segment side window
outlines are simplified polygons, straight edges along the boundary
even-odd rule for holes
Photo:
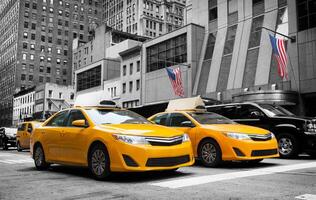
[[[32,133],[33,129],[33,128],[31,123],[28,124],[27,132]]]
[[[241,119],[247,119],[258,118],[258,117],[263,115],[262,111],[258,108],[252,105],[243,105],[239,107],[238,106],[237,113],[239,113],[240,120]]]
[[[18,131],[24,131],[26,127],[26,124],[24,122],[22,125],[21,123],[18,127]]]
[[[191,127],[192,125],[192,124],[191,120],[187,118],[187,117],[180,113],[174,113],[170,115],[170,126],[173,127]]]
[[[167,120],[168,114],[162,114],[157,116],[151,121],[155,121],[153,122],[160,125],[167,125],[166,122],[167,124]]]
[[[70,112],[67,122],[67,126],[73,127],[72,124],[73,121],[80,120],[85,120],[86,122],[86,119],[83,114],[80,110],[74,110],[70,111]]]
[[[61,126],[65,126],[65,122],[67,118],[68,111],[63,111],[59,113],[52,118],[46,125],[47,126],[57,126],[55,127]]]

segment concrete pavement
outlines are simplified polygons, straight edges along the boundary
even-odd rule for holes
[[[18,152],[15,150],[0,151],[0,199],[233,199],[231,200],[243,199],[316,199],[316,160],[306,156],[301,156],[297,159],[293,160],[275,159],[268,159],[256,165],[250,165],[246,163],[225,163],[221,168],[206,168],[198,164],[191,167],[182,168],[174,173],[157,172],[145,173],[115,173],[108,181],[97,181],[91,178],[87,169],[83,168],[54,165],[47,171],[37,171],[28,152]]]

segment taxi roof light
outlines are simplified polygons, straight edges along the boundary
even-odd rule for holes
[[[170,100],[167,108],[166,111],[192,111],[205,112],[206,110],[206,108],[204,102],[200,96],[196,96],[198,97],[185,98]]]

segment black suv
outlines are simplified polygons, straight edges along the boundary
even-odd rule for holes
[[[16,137],[17,129],[13,128],[9,128],[3,127],[1,128],[0,129],[0,148],[1,146],[3,150],[7,150],[9,147],[13,147],[16,146]]]
[[[208,111],[217,113],[233,120],[238,123],[260,127],[269,130],[274,133],[278,141],[280,156],[284,158],[291,158],[295,157],[300,153],[305,152],[313,156],[316,156],[316,119],[312,118],[295,116],[294,114],[280,106],[269,104],[265,104],[248,102],[246,103],[236,103],[220,105],[207,106]]]

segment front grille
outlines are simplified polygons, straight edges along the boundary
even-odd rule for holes
[[[149,158],[147,161],[146,166],[149,167],[167,167],[174,166],[189,162],[190,160],[190,156],[188,155],[183,155],[185,156],[173,157],[155,158]]]
[[[255,156],[253,157],[259,156],[263,156],[274,155],[278,153],[278,150],[276,149],[270,149],[266,150],[256,150],[252,151],[251,156]]]
[[[249,136],[250,138],[255,141],[265,141],[270,140],[272,139],[272,135],[270,133],[268,134],[263,135],[251,134]]]
[[[163,137],[147,137],[145,138],[147,142],[148,142],[153,146],[171,146],[181,144],[183,139],[183,136],[178,136],[169,138]]]

